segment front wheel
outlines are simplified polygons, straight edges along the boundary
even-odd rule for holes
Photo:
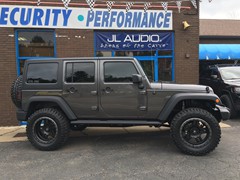
[[[27,136],[29,140],[33,146],[40,150],[48,151],[58,149],[59,147],[65,143],[68,138],[69,133],[70,129],[69,124],[66,117],[59,111],[57,109],[49,108],[45,108],[36,111],[28,118],[28,122],[26,132],[27,132]]]
[[[204,155],[212,151],[216,148],[219,143],[221,136],[221,130],[218,122],[214,116],[207,111],[199,108],[189,108],[182,111],[175,115],[174,119],[172,120],[171,127],[171,135],[176,146],[183,152],[190,155],[194,155],[199,156]]]

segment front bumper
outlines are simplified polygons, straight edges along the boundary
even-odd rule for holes
[[[221,115],[222,120],[226,120],[230,119],[230,112],[228,108],[224,106],[216,105],[216,106],[218,109]]]
[[[18,109],[16,113],[17,120],[20,121],[27,121],[27,112],[26,112],[22,110],[20,110]]]

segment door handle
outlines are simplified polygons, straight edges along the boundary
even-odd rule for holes
[[[75,87],[71,87],[68,89],[66,90],[70,93],[74,93],[77,92],[77,89],[73,88]]]
[[[105,87],[107,88],[103,89],[103,92],[108,93],[106,94],[113,92],[113,91],[114,90],[109,87]]]
[[[93,95],[97,95],[97,91],[91,91],[92,96]]]

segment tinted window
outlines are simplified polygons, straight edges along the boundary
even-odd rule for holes
[[[30,64],[28,65],[27,76],[27,83],[56,83],[57,81],[57,75],[58,67],[58,63],[43,63],[39,64]]]
[[[94,82],[95,76],[95,67],[94,63],[67,63],[66,70],[66,79],[65,77],[66,82],[71,83],[77,83],[81,82],[85,83]]]
[[[107,82],[132,82],[132,75],[134,74],[138,74],[134,66],[131,62],[106,62],[108,63],[104,63],[104,81]]]

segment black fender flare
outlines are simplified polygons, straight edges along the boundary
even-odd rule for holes
[[[232,103],[234,104],[233,98],[231,93],[227,90],[224,90],[221,95],[221,96],[218,97],[222,98],[220,97],[224,95],[228,95]]]
[[[178,93],[174,95],[166,102],[166,103],[164,107],[160,113],[158,117],[158,118],[161,122],[165,122],[171,113],[174,108],[177,104],[178,103],[183,100],[207,100],[212,101],[216,103],[216,99],[220,99],[219,98],[216,94],[210,93]],[[222,104],[220,100],[220,105]]]
[[[61,97],[55,96],[32,96],[34,97],[30,97],[28,101],[25,105],[23,109],[27,112],[29,110],[31,103],[36,102],[52,102],[56,103],[65,114],[69,120],[73,120],[77,119],[76,115],[73,112],[69,106]]]

